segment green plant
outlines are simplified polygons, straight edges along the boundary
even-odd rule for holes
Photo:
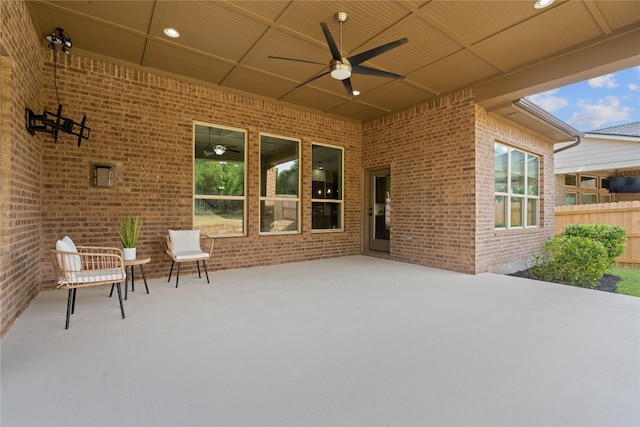
[[[540,280],[565,283],[589,288],[593,288],[603,276],[609,265],[606,248],[601,242],[588,238],[576,236],[559,236],[548,241],[543,247],[543,256],[534,256],[531,271],[533,277]]]
[[[626,238],[626,232],[623,227],[601,224],[572,224],[565,227],[562,233],[563,236],[574,236],[587,238],[598,241],[603,244],[607,252],[608,264],[609,267],[614,266],[616,262],[615,258],[621,255],[624,250]]]
[[[142,224],[141,218],[137,215],[128,215],[121,221],[118,227],[118,232],[121,239],[122,243],[125,248],[132,248],[136,247],[137,242],[139,238],[140,229]]]

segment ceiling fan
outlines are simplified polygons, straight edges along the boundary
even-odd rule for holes
[[[211,142],[211,133],[212,129],[210,127],[208,130],[209,133],[208,138],[208,146],[203,150],[203,154],[208,157],[213,155],[222,156],[225,152],[229,151],[231,152],[240,153],[240,151],[235,149],[226,147],[220,143],[223,138],[221,135],[220,131],[218,131],[218,138],[215,144]]]
[[[344,12],[337,12],[336,19],[340,25],[340,50],[338,47],[327,24],[323,22],[320,24],[324,33],[327,43],[332,55],[328,70],[321,73],[296,86],[297,88],[307,84],[325,75],[330,74],[334,79],[342,81],[346,90],[349,95],[356,95],[360,92],[354,92],[350,78],[352,74],[359,74],[392,78],[397,79],[403,79],[404,76],[373,68],[361,65],[360,64],[379,55],[408,42],[408,38],[403,38],[377,47],[355,55],[347,57],[342,56],[342,26],[349,16]],[[310,63],[322,65],[326,65],[325,63],[293,58],[274,56],[268,58]]]

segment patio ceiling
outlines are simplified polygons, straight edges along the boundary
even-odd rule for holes
[[[245,93],[356,121],[367,121],[469,86],[475,86],[478,103],[506,117],[515,112],[508,108],[511,102],[523,96],[638,64],[640,57],[637,41],[640,37],[640,1],[557,1],[545,9],[535,9],[533,0],[519,1],[299,1],[58,1],[27,1],[31,15],[44,45],[46,36],[60,26],[73,41],[73,53],[237,92]],[[359,96],[348,95],[341,83],[327,75],[301,87],[296,86],[327,69],[331,56],[319,22],[327,22],[344,57],[405,37],[409,39],[408,43],[367,61],[362,64],[406,76],[404,80],[358,75],[352,75],[353,88],[362,92]],[[343,26],[343,42],[335,16],[338,11],[348,12],[349,17]],[[269,55],[305,59],[328,65],[269,59]],[[176,28],[181,36],[173,40],[162,33],[166,27]]]

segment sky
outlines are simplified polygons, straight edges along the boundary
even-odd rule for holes
[[[526,97],[530,101],[581,132],[586,132],[633,122],[640,121],[640,66],[637,66],[545,92]]]

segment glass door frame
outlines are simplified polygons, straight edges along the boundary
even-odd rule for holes
[[[388,239],[380,239],[376,238],[376,230],[375,232],[376,221],[390,214],[388,207],[382,208],[383,212],[373,212],[376,208],[376,202],[374,192],[376,188],[376,183],[375,181],[377,177],[386,176],[391,177],[391,167],[389,165],[366,169],[365,172],[365,191],[364,216],[363,225],[364,245],[365,251],[370,251],[390,253],[390,229]]]

